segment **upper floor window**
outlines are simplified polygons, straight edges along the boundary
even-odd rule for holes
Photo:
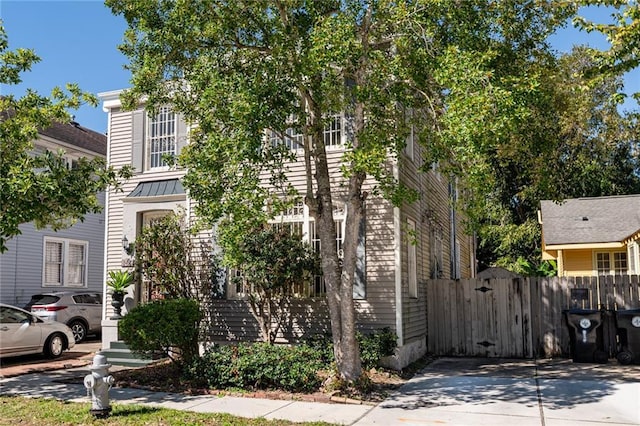
[[[168,107],[161,107],[158,112],[154,117],[150,117],[149,124],[147,146],[149,169],[164,167],[168,166],[165,156],[168,155],[172,156],[176,154],[176,130],[177,130],[175,113]]]
[[[299,149],[303,147],[303,134],[298,130],[291,127],[286,129],[285,133],[281,135],[276,132],[272,130],[269,131],[269,141],[271,146],[275,147],[279,145],[283,145],[287,148],[291,150]]]
[[[406,117],[406,122],[408,126],[408,133],[405,142],[406,143],[403,152],[409,159],[414,160],[414,142],[416,135],[415,136],[416,131],[415,126],[413,121],[414,119],[414,113],[413,109],[409,109],[405,111]]]
[[[43,286],[53,286],[86,287],[87,263],[87,250],[88,244],[86,241],[82,241],[45,237],[44,245]]]
[[[324,138],[324,143],[326,147],[335,147],[343,145],[342,137],[343,133],[342,118],[342,114],[335,114],[328,117],[327,123],[325,125],[323,134]]]

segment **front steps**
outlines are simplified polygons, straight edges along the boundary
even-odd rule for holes
[[[108,363],[115,366],[136,367],[143,367],[157,360],[149,358],[139,358],[137,354],[134,354],[124,342],[120,341],[111,341],[109,349],[104,349],[101,351],[107,358]]]

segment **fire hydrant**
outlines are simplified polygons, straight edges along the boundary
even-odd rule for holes
[[[115,381],[108,371],[111,365],[106,363],[106,356],[99,351],[94,357],[92,366],[90,367],[91,373],[85,376],[84,380],[84,384],[87,389],[87,394],[91,390],[92,408],[90,412],[95,418],[105,418],[109,416],[111,409],[109,402],[109,391]]]

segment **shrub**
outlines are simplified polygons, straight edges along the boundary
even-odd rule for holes
[[[321,384],[321,380],[317,372],[327,366],[322,362],[320,353],[307,345],[293,346],[272,345],[265,343],[244,343],[236,345],[217,345],[210,349],[200,358],[196,359],[185,369],[187,377],[192,380],[200,378],[207,387],[219,389],[233,388],[254,389],[279,389],[294,392],[307,392],[317,390]]]
[[[357,333],[357,337],[360,346],[361,358],[363,368],[368,369],[376,367],[381,359],[386,356],[393,355],[394,351],[397,346],[397,335],[388,328],[380,329],[368,334]]]
[[[166,355],[173,361],[180,360],[188,364],[198,353],[198,340],[199,330],[198,325],[202,317],[198,304],[194,299],[166,299],[136,306],[120,321],[118,326],[120,336],[133,352],[143,356],[159,354]]]
[[[385,328],[366,334],[358,332],[356,335],[360,348],[361,361],[364,369],[370,369],[376,367],[381,359],[386,356],[393,355],[394,351],[397,346],[397,335],[388,328]],[[331,336],[323,335],[317,335],[305,340],[305,344],[313,348],[320,353],[324,362],[328,364],[334,361],[333,346]]]

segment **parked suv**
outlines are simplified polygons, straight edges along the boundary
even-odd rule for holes
[[[39,317],[67,324],[73,333],[76,343],[83,341],[88,334],[101,334],[102,304],[102,294],[95,292],[65,291],[42,293],[31,296],[31,299],[24,309],[38,315]]]

